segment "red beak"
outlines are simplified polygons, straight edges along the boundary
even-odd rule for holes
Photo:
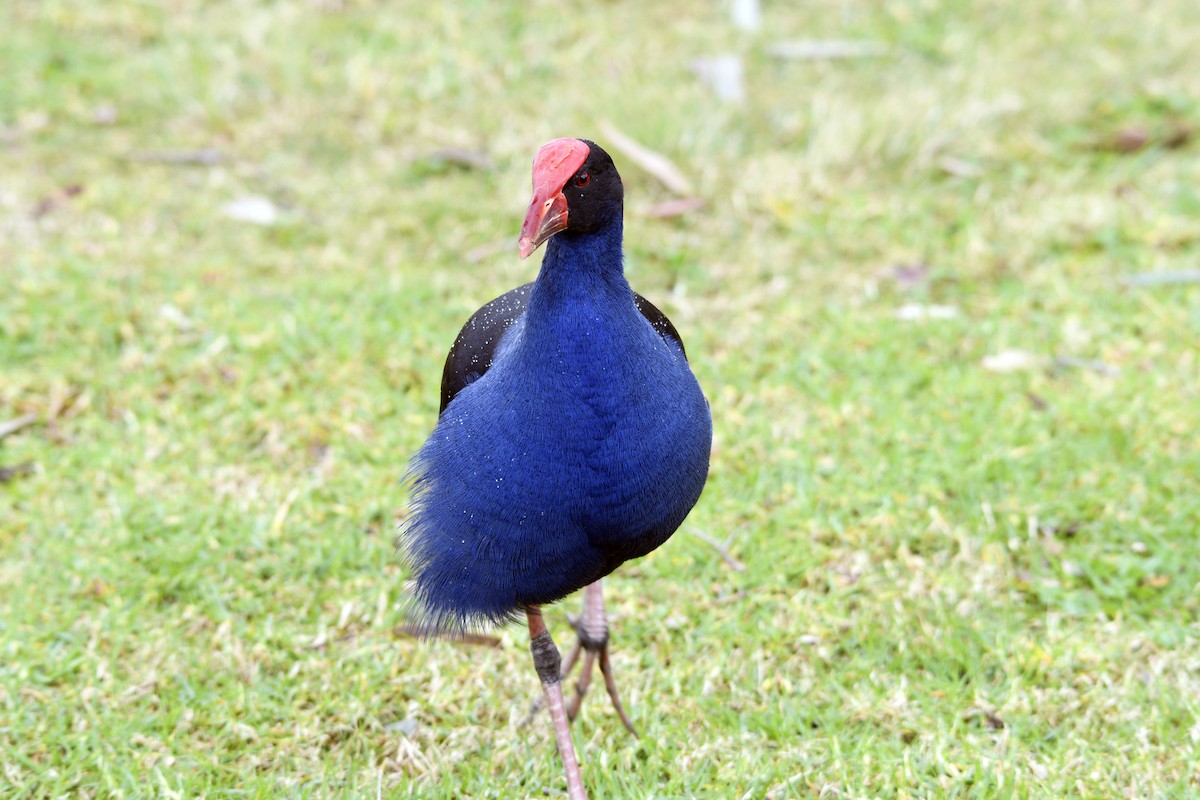
[[[533,197],[522,227],[519,242],[520,258],[526,258],[551,236],[567,227],[568,221],[567,201],[562,191],[566,184],[583,165],[590,153],[590,148],[581,140],[569,138],[559,138],[542,145],[535,158],[533,168]]]

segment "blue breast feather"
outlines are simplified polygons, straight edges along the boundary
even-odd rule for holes
[[[553,602],[604,576],[628,559],[639,557],[658,547],[676,530],[699,497],[707,475],[712,426],[709,407],[678,345],[665,339],[640,315],[622,276],[614,292],[583,292],[554,299],[552,313],[542,313],[535,287],[530,310],[505,332],[491,368],[452,399],[410,469],[414,500],[400,537],[411,570],[412,592],[425,628],[431,631],[458,630],[511,620],[527,605]]]

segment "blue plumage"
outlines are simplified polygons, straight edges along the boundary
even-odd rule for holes
[[[556,601],[659,546],[676,530],[699,497],[707,475],[712,428],[708,405],[677,341],[662,334],[639,310],[623,273],[621,192],[614,199],[597,195],[586,210],[587,225],[552,237],[523,313],[493,330],[499,340],[489,345],[490,362],[470,375],[445,407],[431,436],[413,461],[414,504],[400,537],[413,580],[413,594],[431,631],[508,621],[525,607]]]

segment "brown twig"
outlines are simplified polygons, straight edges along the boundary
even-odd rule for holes
[[[502,644],[500,638],[489,635],[466,633],[430,633],[417,626],[409,624],[403,624],[392,629],[392,635],[413,638],[426,638],[430,636],[459,644],[497,648]]]

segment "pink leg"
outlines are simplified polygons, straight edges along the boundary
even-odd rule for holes
[[[531,606],[526,609],[534,664],[542,683],[547,705],[550,711],[558,748],[563,762],[567,780],[569,800],[587,800],[587,794],[583,784],[570,732],[570,723],[566,713],[561,686],[561,661],[559,653],[543,621],[539,607]]]

